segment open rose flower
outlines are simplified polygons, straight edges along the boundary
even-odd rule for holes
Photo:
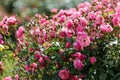
[[[91,41],[90,42],[90,37],[84,34],[80,34],[82,35],[78,35],[76,39],[76,40],[80,45],[82,48],[89,46]]]
[[[100,30],[105,33],[113,31],[113,28],[108,24],[104,24],[100,26]]]
[[[70,74],[68,70],[64,69],[65,70],[60,70],[59,74],[58,74],[60,78],[60,79],[64,80],[69,79],[69,74]]]
[[[74,67],[79,70],[82,70],[84,66],[84,64],[79,60],[74,60]]]
[[[15,25],[17,22],[17,20],[15,16],[13,16],[7,19],[9,20],[7,21],[8,23],[8,25]]]

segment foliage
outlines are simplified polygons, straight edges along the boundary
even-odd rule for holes
[[[13,61],[15,67],[11,67],[13,68],[13,73],[11,73],[9,77],[7,74],[4,80],[13,80],[11,79],[20,80],[39,80],[37,79],[44,80],[119,80],[120,78],[120,68],[119,70],[120,62],[119,64],[120,58],[120,22],[120,2],[117,0],[102,0],[100,1],[94,0],[90,3],[91,2],[85,2],[80,4],[75,8],[71,8],[67,10],[59,10],[55,8],[51,10],[51,16],[49,17],[45,15],[35,14],[36,15],[32,18],[30,22],[23,26],[18,27],[18,22],[15,16],[13,16],[9,17],[5,16],[0,23],[0,50],[3,52],[8,51],[10,55],[6,54],[6,53],[0,56],[2,60],[5,60],[4,56],[10,56],[12,54],[15,55],[11,57],[15,58],[10,62],[10,65]],[[4,73],[4,70],[7,70],[7,68],[4,69],[2,64],[5,64],[7,60],[5,61],[0,62],[0,67],[1,73]]]
[[[35,1],[31,0],[3,0],[5,1],[1,0],[0,0],[0,4],[5,8],[6,12],[10,13],[8,14],[13,13],[11,14],[15,13],[13,14],[17,13],[20,17],[27,17],[32,16],[36,13],[40,13],[44,14],[42,13],[49,15],[50,15],[50,10],[53,8],[59,8],[57,9],[65,8],[63,9],[73,7],[79,3],[85,1],[83,0],[75,0],[77,1],[71,0],[63,0],[65,1],[61,0],[51,0],[53,1],[45,0],[33,0]]]

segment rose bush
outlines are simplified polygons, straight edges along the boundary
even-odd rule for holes
[[[80,4],[75,8],[71,8],[67,10],[62,10],[53,12],[50,17],[43,15],[37,14],[32,18],[30,22],[23,26],[17,26],[17,22],[18,22],[15,16],[10,17],[6,17],[6,16],[1,20],[0,25],[0,45],[3,47],[8,46],[7,50],[11,50],[14,54],[13,58],[15,58],[15,66],[16,66],[13,71],[14,76],[7,76],[2,80],[39,80],[37,79],[44,80],[92,80],[119,80],[120,78],[120,69],[119,71],[120,62],[119,64],[120,58],[120,51],[119,53],[120,47],[120,7],[119,9],[120,4],[119,0],[94,0],[90,3],[91,2],[85,2]],[[9,42],[8,39],[12,39]],[[13,44],[15,45],[11,45],[11,41]]]

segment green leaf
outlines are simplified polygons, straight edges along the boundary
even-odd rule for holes
[[[6,48],[4,46],[0,44],[0,51],[2,51]]]
[[[106,80],[107,76],[108,75],[104,73],[99,76],[99,80]]]
[[[59,76],[57,75],[59,74],[55,74],[52,78],[51,80],[60,80]]]
[[[42,80],[50,80],[51,79],[49,75],[48,74],[44,74],[42,77]]]

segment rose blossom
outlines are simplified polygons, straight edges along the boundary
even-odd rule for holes
[[[111,1],[109,0],[102,0],[102,3],[104,4],[108,3],[107,4]]]
[[[95,22],[96,25],[102,25],[100,24],[104,23],[104,19],[103,16],[97,15]]]
[[[93,56],[94,57],[90,57],[90,63],[93,64],[97,62],[95,61],[97,61],[95,57]]]
[[[34,54],[35,58],[38,59],[41,57],[40,52],[39,51],[35,51]]]
[[[16,37],[18,38],[23,36],[25,30],[24,27],[20,26],[22,27],[19,27],[16,33]]]
[[[17,21],[16,17],[14,16],[11,17],[7,19],[9,20],[7,21],[8,23],[8,25],[15,25]]]
[[[79,23],[79,25],[83,28],[85,28],[87,25],[87,20],[83,17],[81,17]]]
[[[65,69],[64,70],[60,70],[60,72],[58,74],[60,78],[64,80],[69,79],[69,71]]]
[[[0,26],[3,26],[7,24],[8,17],[6,15],[2,20],[1,22],[0,20]]]
[[[56,36],[55,30],[54,32],[53,30],[50,34],[50,35],[51,38],[55,38]]]
[[[90,20],[95,20],[96,16],[97,16],[95,12],[93,11],[91,12],[89,12],[87,18]]]
[[[107,24],[103,24],[100,26],[100,30],[105,33],[113,31],[113,27],[112,29],[111,25]]]
[[[72,43],[68,42],[66,44],[66,48],[70,48],[71,44]]]
[[[64,15],[62,15],[62,16],[58,18],[58,22],[61,23],[65,21],[66,20],[66,16]]]
[[[25,70],[28,71],[30,70],[30,66],[26,64],[25,66]]]
[[[66,23],[66,26],[68,29],[72,28],[73,24],[72,20],[68,20]]]
[[[8,77],[6,77],[2,80],[12,80],[12,79],[9,75]]]
[[[17,73],[15,76],[15,80],[19,80],[19,75]]]
[[[120,18],[116,17],[113,17],[112,21],[114,25],[115,26],[119,26],[120,24]]]
[[[86,57],[86,55],[79,53],[81,52],[77,52],[73,55],[77,58],[75,59],[80,59],[82,62]]]
[[[73,48],[76,50],[78,50],[82,49],[82,48],[79,42],[74,42],[73,44]]]
[[[37,64],[36,63],[32,63],[31,66],[33,68],[37,68]]]
[[[78,60],[74,60],[74,64],[73,62],[75,68],[79,70],[82,70],[84,66],[84,65],[81,61],[77,59]]]
[[[82,48],[89,46],[91,41],[90,42],[90,37],[85,34],[81,33],[83,34],[80,33],[80,35],[79,33],[76,39],[77,43],[78,41],[79,43]]]
[[[38,61],[39,61],[39,62],[42,68],[43,66],[44,68],[45,63],[44,58],[41,56]]]
[[[50,11],[53,13],[57,13],[58,11],[58,9],[56,8],[54,8]]]
[[[37,64],[33,62],[30,66],[31,68],[32,73],[34,73],[36,68],[37,68]]]

